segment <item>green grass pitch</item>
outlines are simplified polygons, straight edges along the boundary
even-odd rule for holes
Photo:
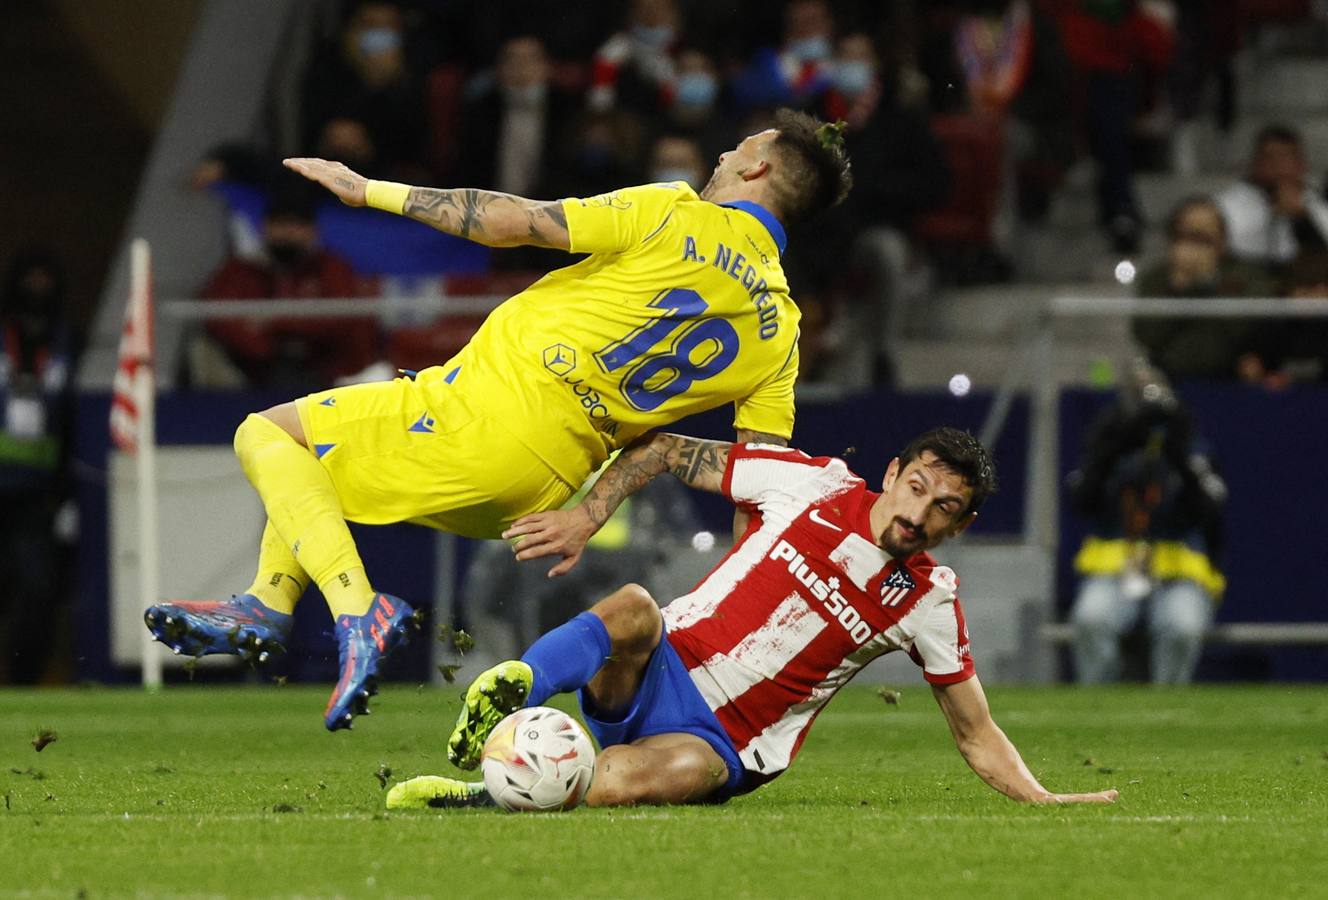
[[[0,705],[0,896],[145,896],[734,897],[1328,897],[1328,689],[1317,687],[1206,687],[1182,690],[993,687],[989,692],[994,714],[1047,787],[1067,790],[1118,787],[1123,795],[1114,807],[1035,808],[1014,804],[982,785],[960,759],[925,685],[905,686],[896,707],[866,688],[848,688],[828,707],[791,772],[755,794],[719,807],[615,810],[520,816],[486,810],[385,813],[378,775],[384,765],[397,777],[447,771],[442,749],[459,691],[390,686],[351,733],[327,734],[320,723],[327,688],[263,687],[226,688],[195,684],[152,695],[133,689],[1,691]],[[45,727],[59,738],[38,754],[31,741]]]

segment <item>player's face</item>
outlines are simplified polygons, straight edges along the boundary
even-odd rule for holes
[[[940,464],[936,456],[925,451],[901,470],[898,457],[889,464],[883,484],[883,493],[873,505],[870,516],[873,535],[878,545],[893,557],[901,559],[929,549],[962,532],[976,518],[976,513],[966,511],[973,492],[960,475]]]
[[[769,144],[774,140],[778,133],[775,129],[768,129],[744,138],[734,149],[721,154],[708,182],[699,194],[702,198],[711,199],[717,192],[744,180],[746,176],[764,171]]]

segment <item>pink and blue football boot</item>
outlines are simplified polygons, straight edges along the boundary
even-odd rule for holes
[[[330,732],[351,727],[354,714],[369,714],[368,699],[377,693],[377,679],[381,662],[397,647],[408,642],[410,631],[418,627],[420,616],[412,607],[397,597],[379,593],[365,614],[359,616],[343,615],[336,617],[335,630],[339,651],[340,677],[325,710],[325,725]]]
[[[285,645],[291,629],[292,616],[266,607],[254,595],[242,594],[228,600],[168,601],[149,607],[145,612],[145,622],[155,639],[169,647],[177,654],[198,657],[211,654],[239,655],[252,665],[263,664],[287,652]]]

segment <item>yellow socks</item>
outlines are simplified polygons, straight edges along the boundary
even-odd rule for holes
[[[254,580],[246,592],[256,597],[266,607],[290,615],[309,583],[309,576],[299,564],[270,521],[265,526],[261,540],[258,567]]]
[[[250,414],[235,432],[235,449],[244,471],[264,502],[270,524],[299,567],[319,586],[335,618],[343,614],[362,615],[367,611],[375,596],[346,524],[331,477],[313,455],[277,424],[258,414]],[[258,580],[263,579],[264,569],[261,558]]]

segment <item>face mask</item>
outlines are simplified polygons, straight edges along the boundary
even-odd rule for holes
[[[268,254],[275,264],[281,267],[288,268],[302,261],[306,255],[306,250],[302,245],[285,241],[268,243],[267,248]]]
[[[676,98],[679,105],[692,108],[709,108],[714,102],[719,89],[716,79],[707,73],[696,72],[683,74],[678,77],[676,84]]]
[[[367,56],[394,51],[400,49],[402,41],[400,33],[394,29],[388,28],[370,28],[362,31],[359,36],[358,40],[361,53]]]
[[[858,60],[841,61],[835,66],[832,75],[834,85],[840,91],[849,96],[856,96],[864,91],[870,85],[873,75],[873,69],[868,63]]]
[[[828,38],[824,36],[814,36],[791,42],[788,46],[788,52],[796,58],[805,62],[812,62],[824,60],[831,55],[832,49]]]
[[[514,87],[504,88],[505,95],[509,103],[519,106],[535,106],[544,100],[547,90],[546,84],[532,84],[522,87]]]
[[[633,26],[632,34],[636,41],[645,46],[656,50],[665,48],[672,42],[674,35],[674,27],[667,26]]]
[[[695,188],[697,187],[696,173],[684,167],[664,167],[653,171],[652,176],[652,181],[657,183],[670,182],[684,182]]]

